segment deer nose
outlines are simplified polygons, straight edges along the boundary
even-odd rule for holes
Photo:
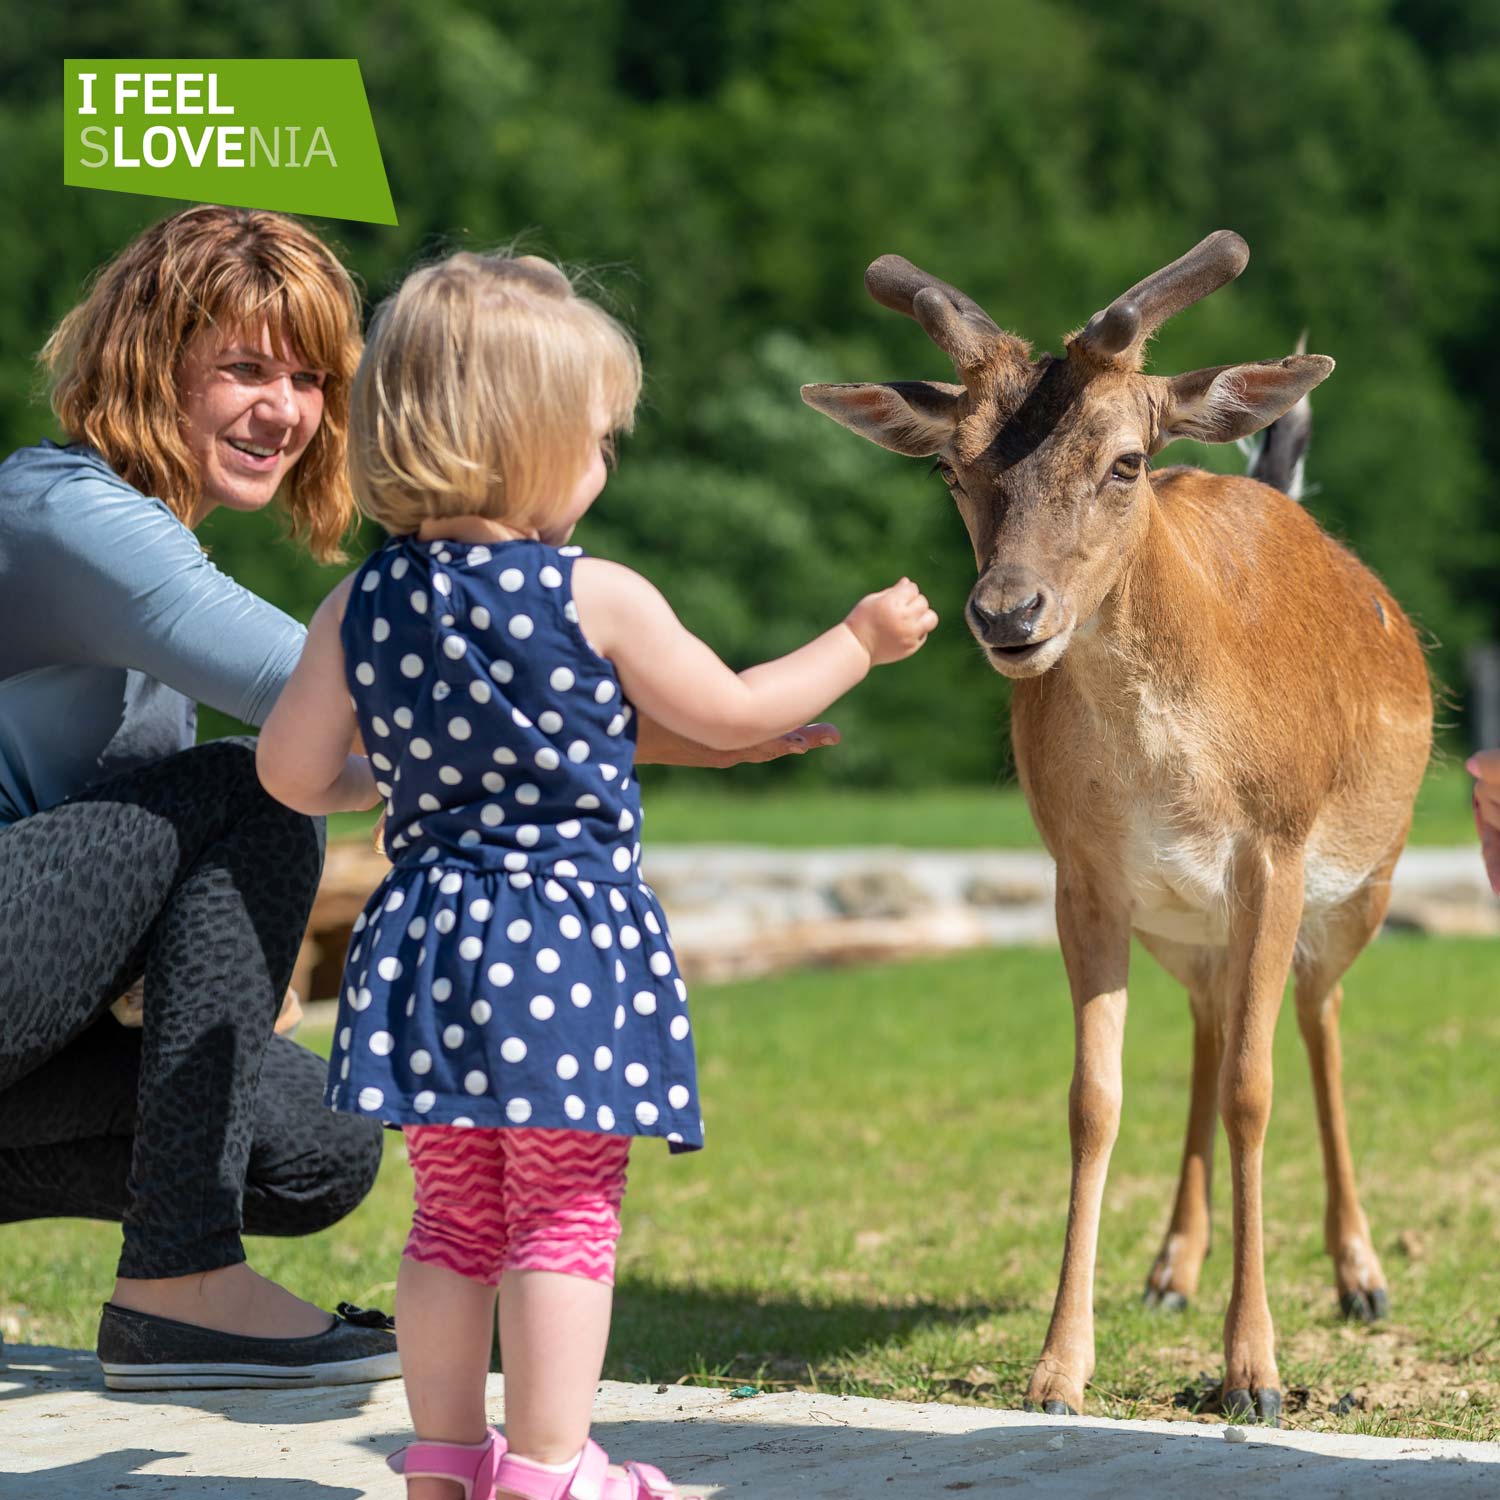
[[[1005,608],[991,608],[971,596],[969,610],[978,635],[986,645],[999,648],[1023,646],[1030,644],[1039,623],[1046,612],[1051,597],[1044,588],[1036,588],[1020,602]]]

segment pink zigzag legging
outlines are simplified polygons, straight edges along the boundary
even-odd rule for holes
[[[434,1126],[405,1126],[404,1133],[415,1181],[415,1212],[404,1254],[408,1259],[444,1268],[488,1285],[498,1285],[505,1270],[544,1270],[613,1284],[615,1252],[631,1137],[568,1130]]]

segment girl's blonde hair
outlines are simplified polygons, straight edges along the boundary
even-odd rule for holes
[[[350,432],[350,473],[359,509],[394,534],[412,533],[426,520],[476,514],[521,527],[538,525],[566,502],[589,463],[601,420],[611,432],[629,431],[641,385],[640,356],[628,332],[598,305],[579,295],[562,269],[540,257],[461,252],[415,272],[379,307],[354,381]]]
[[[334,253],[298,221],[276,213],[200,205],[150,226],[98,272],[84,300],[63,318],[40,353],[50,378],[52,408],[70,440],[89,443],[132,487],[162,500],[187,524],[200,501],[202,476],[180,432],[180,365],[190,343],[207,328],[256,335],[266,325],[274,348],[292,350],[326,373],[322,421],[278,496],[290,517],[292,536],[304,540],[320,562],[341,560],[340,541],[355,514],[346,466],[349,390],[360,352],[360,299],[356,285]]]

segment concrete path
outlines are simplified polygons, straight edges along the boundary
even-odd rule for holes
[[[657,1462],[690,1493],[719,1500],[946,1500],[949,1495],[995,1496],[1014,1492],[1043,1500],[1273,1500],[1373,1500],[1409,1496],[1423,1500],[1473,1500],[1500,1495],[1500,1445],[1253,1431],[1245,1443],[1230,1443],[1222,1425],[1043,1418],[1026,1413],[790,1393],[739,1399],[712,1390],[605,1383],[597,1399],[595,1436],[615,1456]],[[94,1500],[98,1497],[170,1497],[174,1500],[400,1500],[404,1487],[379,1461],[408,1438],[401,1382],[304,1391],[115,1394],[104,1391],[91,1353],[22,1345],[0,1355],[0,1496],[5,1500]],[[503,1415],[503,1379],[494,1375],[490,1387],[490,1416]]]

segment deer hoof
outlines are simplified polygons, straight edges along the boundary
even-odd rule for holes
[[[1054,1416],[1079,1416],[1078,1412],[1064,1401],[1055,1399],[1043,1402],[1042,1409],[1044,1414]]]
[[[1243,1388],[1225,1391],[1222,1404],[1224,1416],[1236,1421],[1258,1421],[1267,1427],[1279,1427],[1279,1419],[1282,1407],[1282,1397],[1279,1391],[1272,1389],[1262,1389],[1252,1392]]]
[[[1352,1322],[1371,1323],[1384,1319],[1388,1315],[1389,1299],[1386,1288],[1377,1288],[1369,1290],[1357,1289],[1340,1293],[1340,1310],[1345,1319]]]
[[[1142,1301],[1145,1307],[1152,1310],[1174,1313],[1184,1312],[1189,1307],[1189,1298],[1183,1293],[1170,1289],[1164,1290],[1148,1285],[1143,1295]]]

